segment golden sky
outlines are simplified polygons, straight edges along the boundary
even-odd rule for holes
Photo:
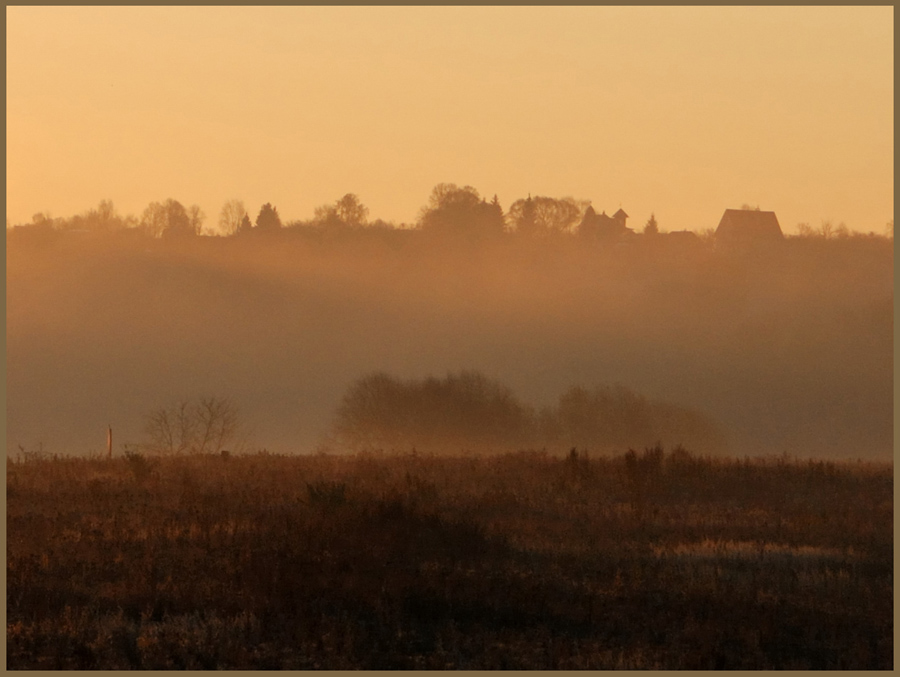
[[[638,230],[654,211],[662,230],[715,228],[724,209],[748,204],[776,212],[784,230],[794,231],[798,222],[844,221],[851,229],[881,232],[893,215],[893,7],[267,7],[7,7],[7,217],[14,223],[29,221],[36,211],[67,217],[111,198],[120,212],[139,215],[149,202],[170,198],[201,206],[213,226],[226,199],[243,199],[253,217],[263,202],[275,203],[284,220],[311,218],[315,207],[355,191],[374,218],[412,223],[436,182],[470,184],[489,197],[496,193],[504,207],[527,194],[591,199],[597,211],[624,208]]]

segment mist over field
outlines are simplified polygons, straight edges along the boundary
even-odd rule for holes
[[[464,451],[489,446],[616,454],[661,443],[703,454],[888,458],[892,451],[893,208],[894,51],[892,7],[23,7],[8,11],[7,192],[7,451],[70,454],[105,452],[110,425],[114,452],[196,447],[147,440],[147,417],[213,402],[236,416],[241,434],[227,442],[230,451],[344,452],[365,444]],[[380,432],[348,432],[339,417],[344,402],[378,374],[406,394],[381,411]],[[488,435],[473,422],[503,402],[509,428]],[[733,49],[762,37],[766,49]]]
[[[205,396],[226,397],[240,409],[243,448],[303,454],[330,446],[335,414],[349,387],[376,371],[407,382],[471,370],[508,388],[518,400],[536,411],[554,406],[570,387],[621,386],[647,399],[701,414],[718,427],[727,443],[717,453],[889,459],[892,452],[893,241],[885,237],[788,238],[763,248],[727,249],[708,241],[637,237],[627,244],[603,245],[563,233],[538,237],[510,234],[471,239],[442,237],[440,233],[385,228],[335,229],[289,228],[241,237],[149,238],[128,229],[111,233],[53,233],[43,238],[7,231],[7,450],[75,454],[105,451],[107,424],[113,428],[115,450],[143,442],[146,413],[177,401]]]

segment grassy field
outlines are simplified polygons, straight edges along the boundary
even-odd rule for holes
[[[7,463],[7,668],[12,669],[492,669],[889,669],[893,667],[893,478],[891,465],[770,460],[708,460],[658,449],[614,458],[554,457],[530,452],[486,458],[443,458],[418,455],[288,456],[267,455],[96,459],[26,459]]]

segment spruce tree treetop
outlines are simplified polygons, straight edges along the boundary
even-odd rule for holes
[[[256,220],[256,227],[264,231],[269,231],[282,228],[282,223],[276,207],[273,207],[270,203],[266,203],[261,208]]]

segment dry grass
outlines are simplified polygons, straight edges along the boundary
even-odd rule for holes
[[[671,669],[887,669],[893,666],[892,467],[861,464],[704,460],[680,453],[638,458],[556,459],[536,452],[485,458],[437,458],[407,455],[186,457],[162,459],[33,459],[8,463],[8,669],[265,669],[269,668],[468,669],[666,668]]]

